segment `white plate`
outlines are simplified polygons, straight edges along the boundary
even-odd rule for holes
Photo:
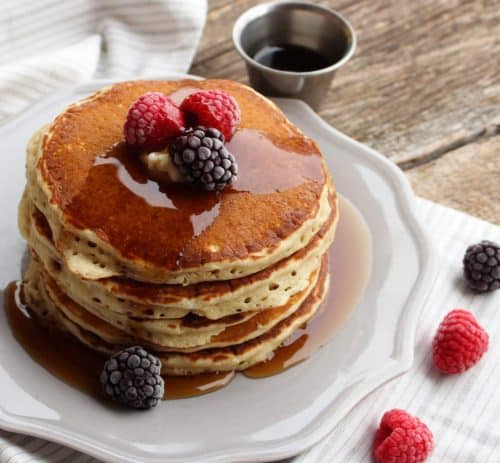
[[[299,453],[323,438],[362,397],[383,383],[407,370],[412,364],[415,327],[418,314],[435,276],[435,262],[430,245],[415,217],[413,193],[406,179],[399,169],[380,155],[331,128],[301,101],[283,99],[277,101],[289,118],[320,144],[339,191],[355,204],[368,224],[373,240],[373,271],[363,298],[346,324],[330,343],[305,362],[279,375],[261,380],[250,380],[240,375],[226,388],[208,395],[185,400],[165,402],[152,412],[142,413],[110,410],[90,397],[62,383],[33,361],[15,341],[6,322],[4,310],[0,314],[0,427],[56,441],[111,462],[190,462],[267,461]],[[93,92],[109,82],[99,81],[63,91],[42,102],[0,129],[2,167],[0,171],[0,287],[18,278],[25,245],[16,229],[16,210],[24,185],[24,155],[26,143],[32,132],[51,119],[68,104]]]

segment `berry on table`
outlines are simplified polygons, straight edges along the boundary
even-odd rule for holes
[[[463,259],[463,266],[465,279],[471,289],[478,292],[489,292],[500,288],[500,246],[490,241],[483,240],[480,243],[469,246],[467,249]]]
[[[238,104],[234,98],[223,91],[217,90],[211,90],[209,91],[199,91],[190,95],[185,98],[180,107],[185,113],[187,118],[193,120],[193,125],[197,124],[203,126],[216,128],[223,134],[226,140],[230,140],[241,120],[241,113]]]
[[[167,145],[168,140],[176,136],[184,129],[185,125],[184,116],[178,107],[165,95],[159,92],[148,92],[137,99],[129,109],[124,126],[124,135],[128,144],[141,148],[148,149],[159,149]]]
[[[224,146],[224,136],[217,128],[206,128],[202,126],[187,129],[173,141],[169,148],[174,164],[177,166],[188,182],[198,184],[208,191],[220,190],[236,180],[238,173],[238,167],[235,158]]]
[[[472,313],[462,309],[455,309],[447,314],[439,326],[432,345],[434,363],[438,369],[445,373],[452,374],[461,373],[467,370],[476,364],[481,358],[488,348],[489,338],[485,330],[480,326]]]
[[[422,421],[403,410],[398,409],[394,409],[385,413],[382,418],[379,427],[376,432],[374,442],[374,454],[375,458],[378,463],[421,463],[425,461],[433,449],[433,437],[432,433],[429,429]]]
[[[113,400],[127,406],[138,409],[149,409],[155,407],[163,396],[164,390],[164,381],[160,374],[161,368],[161,364],[160,360],[139,346],[133,346],[114,354],[110,359],[106,361],[100,377],[100,380],[104,393]]]

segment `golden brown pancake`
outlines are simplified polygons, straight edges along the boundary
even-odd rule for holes
[[[315,143],[290,124],[278,108],[249,88],[235,82],[208,80],[171,82],[153,81],[133,81],[114,85],[67,109],[54,121],[43,138],[33,169],[28,162],[28,174],[33,184],[32,196],[49,221],[57,247],[68,261],[72,271],[81,271],[86,278],[99,278],[107,272],[149,282],[190,283],[195,281],[227,279],[254,273],[305,246],[329,216],[328,191],[331,185],[321,154]],[[177,90],[185,94],[195,89],[222,89],[236,98],[242,111],[242,122],[228,147],[236,157],[240,173],[236,182],[219,193],[208,193],[186,185],[159,184],[149,178],[137,156],[123,141],[122,127],[129,106],[146,91],[161,91],[174,97]],[[96,268],[80,270],[82,259],[74,256],[75,248]]]

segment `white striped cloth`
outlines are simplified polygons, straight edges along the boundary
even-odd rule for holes
[[[462,282],[461,258],[465,248],[470,244],[486,238],[500,243],[500,227],[488,223],[440,205],[419,199],[417,203],[418,211],[441,252],[440,269],[435,285],[422,313],[416,337],[414,364],[410,371],[375,391],[363,400],[342,420],[329,437],[298,458],[287,460],[294,463],[360,463],[371,462],[371,448],[374,431],[384,411],[394,408],[402,408],[420,417],[433,431],[436,446],[428,463],[500,463],[500,290],[487,295],[475,295],[464,289]],[[432,338],[439,323],[446,313],[457,307],[472,310],[490,335],[490,349],[481,362],[463,375],[442,376],[433,368],[430,353]],[[42,440],[0,431],[0,463],[101,463],[95,459]]]
[[[205,0],[40,0],[0,0],[0,121],[24,109],[33,101],[63,86],[91,79],[96,77],[125,78],[169,72],[186,72],[189,68],[205,22],[207,6]]]

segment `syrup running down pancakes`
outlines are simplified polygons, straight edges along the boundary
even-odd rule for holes
[[[27,147],[27,185],[19,209],[19,226],[31,252],[31,261],[22,281],[22,297],[32,318],[39,324],[39,330],[56,330],[97,355],[114,353],[130,345],[142,345],[162,361],[162,375],[184,376],[239,371],[260,364],[316,314],[329,290],[328,248],[333,242],[339,215],[337,194],[317,145],[290,122],[274,104],[246,86],[234,82],[213,80],[183,81],[133,81],[112,85],[64,110],[54,121],[34,134]],[[198,90],[222,90],[235,98],[242,112],[241,124],[227,146],[238,162],[239,176],[233,184],[216,193],[202,191],[189,185],[155,180],[123,140],[123,124],[129,107],[139,96],[150,91],[163,92],[178,104],[187,95]]]

